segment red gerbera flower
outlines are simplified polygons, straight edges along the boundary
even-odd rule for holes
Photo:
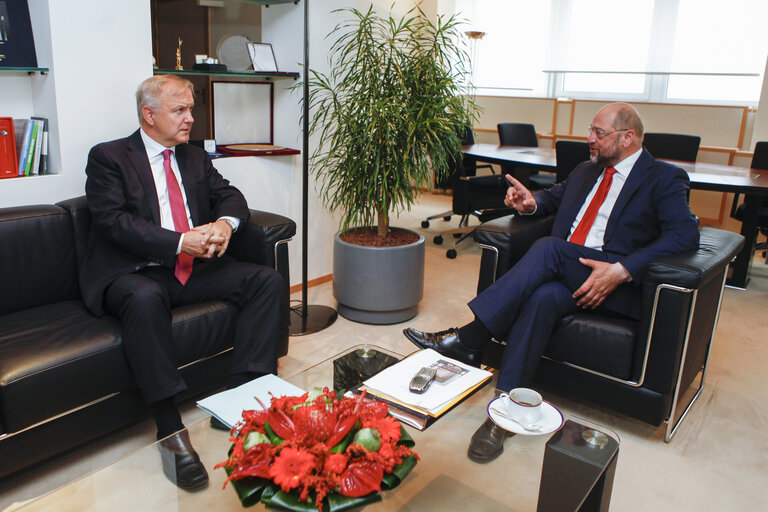
[[[401,427],[398,421],[390,416],[371,419],[365,422],[364,427],[369,428],[374,428],[379,431],[381,437],[382,443],[389,443],[391,442],[396,443],[400,440],[401,434]]]
[[[337,453],[331,454],[325,459],[324,471],[337,474],[341,474],[345,470],[347,463],[349,457],[342,453]]]
[[[301,484],[304,477],[310,473],[315,464],[314,457],[312,454],[304,450],[295,448],[284,448],[275,459],[273,464],[270,468],[269,473],[275,483],[279,485],[283,491],[288,492]]]

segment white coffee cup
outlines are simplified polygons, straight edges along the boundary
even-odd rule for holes
[[[533,424],[540,419],[542,411],[542,396],[534,390],[527,388],[516,388],[507,393],[501,393],[499,396],[499,403],[506,414],[518,422],[523,425]]]

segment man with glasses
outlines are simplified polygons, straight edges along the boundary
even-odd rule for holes
[[[656,160],[642,147],[643,124],[635,108],[625,103],[605,105],[596,115],[588,129],[591,159],[577,166],[565,181],[533,194],[511,176],[506,176],[510,184],[504,203],[522,215],[540,216],[555,215],[551,236],[537,240],[515,266],[468,304],[476,319],[463,327],[430,333],[407,328],[403,334],[420,348],[431,348],[442,354],[476,366],[480,364],[484,346],[493,337],[508,341],[496,387],[504,392],[529,383],[559,318],[583,308],[601,310],[635,319],[639,317],[640,287],[645,269],[650,262],[662,256],[697,249],[699,241],[698,224],[687,204],[688,176],[683,170],[671,164]],[[469,459],[478,462],[489,462],[501,453],[504,440],[509,434],[488,419],[473,436],[468,451]]]

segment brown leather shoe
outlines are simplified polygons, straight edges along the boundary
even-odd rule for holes
[[[199,457],[192,446],[188,431],[182,430],[160,441],[158,445],[161,457],[164,474],[169,480],[180,488],[186,490],[196,489],[207,484],[208,480],[208,474]]]
[[[469,459],[478,463],[486,463],[492,461],[502,453],[504,440],[513,434],[496,425],[489,417],[477,430],[473,435],[467,453]]]

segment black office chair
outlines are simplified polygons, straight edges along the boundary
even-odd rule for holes
[[[692,162],[696,161],[701,139],[699,136],[669,133],[646,133],[644,137],[643,146],[656,158]]]
[[[750,167],[754,169],[768,170],[768,141],[762,141],[756,143]],[[768,237],[768,198],[762,198],[758,215],[758,228],[759,232]],[[743,221],[745,206],[739,203],[740,193],[735,193],[731,209],[730,216],[739,221]],[[768,251],[768,242],[758,243],[754,246],[756,250]],[[764,251],[763,255],[766,256],[766,263],[768,263],[768,253]]]
[[[578,141],[564,140],[560,140],[555,143],[556,157],[556,181],[559,183],[565,180],[574,168],[581,163],[590,159],[589,143]]]
[[[510,145],[530,147],[539,147],[535,128],[533,124],[523,123],[498,123],[497,128],[499,136],[500,145]],[[524,185],[532,190],[538,190],[546,188],[555,183],[556,178],[554,174],[548,173],[539,173],[538,170],[528,168],[524,170],[511,165],[502,165],[503,174],[511,174],[519,180]]]
[[[429,218],[421,223],[423,228],[429,227],[429,220],[433,218],[442,217],[449,221],[451,214],[461,215],[458,228],[434,236],[433,241],[436,245],[440,245],[444,242],[443,235],[451,234],[458,239],[454,242],[453,247],[447,250],[446,255],[449,259],[457,258],[457,245],[471,236],[474,229],[469,227],[469,220],[472,215],[482,223],[500,217],[508,215],[513,212],[503,204],[507,188],[506,181],[503,176],[497,174],[477,176],[476,172],[478,168],[487,167],[492,169],[491,165],[479,165],[471,158],[461,158],[455,164],[455,170],[452,174],[453,178],[453,185],[452,210]],[[463,145],[474,144],[474,137],[470,128],[462,137]]]
[[[435,182],[435,188],[444,189],[452,189],[455,182],[459,175],[459,166],[464,166],[462,172],[464,176],[476,176],[477,169],[484,168],[490,169],[492,174],[494,174],[492,165],[488,164],[477,165],[475,161],[470,159],[462,159],[457,162],[453,162],[453,171],[450,175]],[[421,222],[422,228],[429,228],[430,221],[442,217],[444,221],[450,221],[453,214],[458,213],[453,210],[446,211],[433,215],[429,216]],[[471,127],[467,127],[464,131],[459,134],[462,146],[471,145],[475,144],[474,134]],[[455,234],[455,238],[459,238],[461,234]],[[442,237],[440,237],[440,243],[442,243]]]

